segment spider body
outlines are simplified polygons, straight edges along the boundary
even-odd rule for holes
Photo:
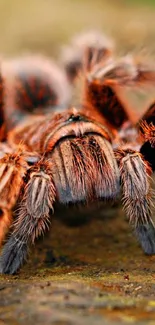
[[[10,237],[4,246],[1,258],[1,272],[13,274],[18,270],[26,259],[29,245],[34,243],[35,239],[49,228],[51,216],[50,211],[54,211],[55,202],[63,204],[84,202],[88,204],[92,201],[103,200],[112,200],[117,198],[122,189],[123,205],[129,220],[144,251],[148,254],[155,254],[155,229],[151,214],[152,194],[150,177],[154,169],[154,124],[152,109],[147,112],[141,124],[143,139],[138,136],[138,128],[127,104],[122,96],[122,85],[134,86],[138,83],[148,84],[154,82],[155,74],[153,70],[144,65],[140,65],[127,58],[111,61],[107,57],[108,51],[103,50],[103,61],[100,49],[90,54],[88,48],[88,64],[85,72],[84,95],[80,105],[76,107],[67,107],[63,111],[51,105],[40,113],[36,114],[31,110],[7,132],[6,139],[0,145],[0,206],[1,210],[0,231],[0,242],[4,239],[6,233],[12,224]],[[152,151],[148,154],[145,148],[147,143]],[[1,111],[5,111],[5,100]],[[4,118],[6,124],[11,122]],[[150,119],[148,125],[147,114]]]

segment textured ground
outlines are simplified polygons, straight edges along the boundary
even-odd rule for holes
[[[154,324],[155,318],[155,257],[147,257],[142,252],[131,232],[129,227],[120,208],[116,207],[111,209],[98,209],[92,213],[93,219],[89,211],[85,217],[85,223],[81,223],[77,224],[77,219],[70,214],[69,219],[57,217],[53,222],[51,232],[44,240],[37,243],[36,247],[32,249],[29,259],[28,264],[24,266],[18,275],[12,276],[0,276],[0,325],[5,324],[46,324],[59,325],[84,324],[88,325],[113,324]]]

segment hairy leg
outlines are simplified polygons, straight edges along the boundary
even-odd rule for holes
[[[142,118],[139,125],[139,128],[143,137],[144,142],[140,150],[141,153],[145,159],[146,160],[148,161],[151,166],[152,170],[155,171],[155,104],[154,102],[149,108]]]
[[[11,153],[11,149],[5,144],[0,143],[0,158],[1,156],[0,163],[0,246],[12,222],[12,208],[14,207],[19,195],[21,188],[23,184],[23,178],[27,171],[28,166],[26,162],[22,156],[22,152]]]
[[[130,223],[134,229],[136,235],[145,253],[150,255],[155,253],[155,227],[151,215],[151,211],[152,203],[151,199],[152,195],[151,184],[151,180],[150,176],[152,171],[147,162],[145,161],[140,153],[133,151],[128,149],[128,150],[117,151],[116,155],[120,168],[122,188],[123,190],[123,204]]]
[[[85,87],[83,103],[84,107],[89,108],[88,109],[93,111],[94,116],[98,114],[104,118],[106,122],[116,129],[121,128],[124,123],[128,121],[134,124],[138,122],[139,118],[139,114],[136,113],[136,109],[133,108],[128,101],[124,92],[125,88],[129,87],[133,89],[142,87],[154,84],[155,80],[155,72],[147,65],[141,64],[136,62],[132,57],[127,56],[119,60],[115,59],[110,60],[106,62],[99,62],[94,64],[89,71],[88,70],[85,76]]]
[[[1,263],[0,268],[2,273],[14,274],[18,270],[25,260],[27,256],[28,250],[29,245],[34,243],[35,239],[39,236],[44,233],[49,226],[49,210],[53,209],[53,205],[55,198],[55,188],[52,180],[51,169],[50,163],[40,162],[30,169],[30,173],[29,180],[25,188],[24,196],[19,208],[16,220],[13,226],[12,232],[9,239],[5,245],[2,254],[1,259]]]
[[[84,69],[90,69],[92,64],[93,63],[98,62],[99,59],[107,59],[112,56],[114,48],[113,41],[107,37],[99,31],[93,30],[92,31],[88,31],[74,36],[69,45],[67,46],[63,46],[60,57],[60,61],[61,61],[63,65],[69,80],[73,84],[80,72]]]

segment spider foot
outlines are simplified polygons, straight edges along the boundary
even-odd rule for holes
[[[135,230],[135,233],[137,238],[141,244],[142,248],[147,255],[154,255],[155,253],[155,227],[153,225],[147,224],[146,225],[142,225],[138,226]]]
[[[16,238],[12,236],[5,245],[3,251],[2,250],[2,255],[0,259],[0,272],[4,274],[15,274],[26,259],[27,255],[27,247],[26,243],[23,242]]]
[[[155,229],[154,224],[152,218],[152,192],[151,187],[150,176],[152,171],[150,167],[139,152],[127,149],[129,150],[121,150],[117,152],[117,158],[119,163],[123,193],[123,200],[124,208],[129,219],[129,221],[134,230],[135,234],[141,245],[145,253],[150,255],[155,253]]]

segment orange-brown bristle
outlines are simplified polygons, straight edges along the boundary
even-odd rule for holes
[[[140,125],[141,132],[143,136],[143,137],[145,140],[145,142],[148,141],[150,142],[151,146],[155,148],[155,125],[152,124],[154,123],[147,124],[147,122],[146,121],[142,121]]]

